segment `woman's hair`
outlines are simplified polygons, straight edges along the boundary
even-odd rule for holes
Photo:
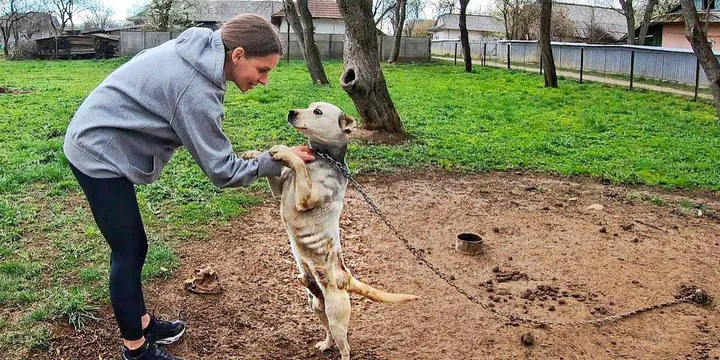
[[[230,52],[239,47],[244,48],[246,57],[261,57],[273,54],[283,55],[283,49],[281,41],[273,24],[267,20],[259,16],[252,14],[241,14],[224,23],[221,29],[221,35],[226,53]]]

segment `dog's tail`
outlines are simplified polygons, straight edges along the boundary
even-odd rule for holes
[[[410,301],[419,299],[418,296],[406,294],[389,293],[374,288],[351,276],[348,286],[348,292],[360,295],[377,302],[388,303],[397,303]]]

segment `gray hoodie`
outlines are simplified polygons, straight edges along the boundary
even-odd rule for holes
[[[235,155],[229,140],[220,128],[224,113],[223,102],[226,89],[224,69],[225,54],[220,32],[202,28],[192,28],[185,31],[177,38],[154,48],[143,51],[111,73],[86,99],[76,112],[67,129],[64,145],[64,152],[71,163],[86,175],[97,178],[127,177],[133,184],[146,184],[156,180],[178,147],[185,146],[208,177],[217,187],[246,186],[263,176],[280,176],[282,165],[266,152],[256,159],[246,161]]]

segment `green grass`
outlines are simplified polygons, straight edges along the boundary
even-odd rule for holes
[[[573,80],[561,81],[559,89],[545,89],[538,74],[477,67],[470,75],[451,64],[385,65],[384,72],[392,97],[412,140],[399,147],[352,143],[348,159],[353,172],[388,171],[403,169],[441,169],[463,171],[523,169],[566,175],[587,175],[620,183],[720,190],[720,124],[711,105],[651,92],[631,92],[598,84],[578,84]],[[0,95],[0,311],[0,351],[22,355],[24,350],[48,347],[53,323],[67,323],[79,329],[92,322],[99,306],[108,300],[107,288],[109,252],[61,152],[65,127],[82,101],[111,71],[123,63],[123,59],[107,61],[50,61],[0,62],[0,86],[32,91],[22,95]],[[212,185],[185,150],[179,150],[157,183],[138,187],[139,203],[152,245],[142,277],[146,280],[170,276],[179,262],[174,250],[180,241],[201,240],[212,227],[240,215],[261,201],[268,191],[264,181],[247,188],[218,190]],[[306,106],[313,101],[330,101],[357,117],[352,101],[337,84],[343,64],[331,61],[325,68],[334,85],[320,88],[311,84],[302,62],[282,63],[271,75],[271,85],[243,95],[231,85],[226,98],[226,114],[223,126],[238,153],[248,149],[265,150],[276,144],[299,144],[305,140],[284,121],[288,109]]]

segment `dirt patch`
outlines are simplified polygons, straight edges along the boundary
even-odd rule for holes
[[[401,145],[411,138],[406,135],[401,135],[384,132],[380,131],[376,131],[358,128],[350,134],[350,139],[359,141],[361,143],[371,143],[389,145]]]
[[[30,93],[31,92],[27,90],[13,89],[0,86],[0,94],[11,94],[13,95]]]
[[[716,298],[720,291],[720,227],[715,219],[675,213],[672,206],[659,206],[647,201],[628,200],[628,195],[648,189],[618,187],[581,179],[573,180],[528,174],[492,173],[473,175],[405,173],[400,175],[360,177],[359,181],[397,227],[432,263],[453,276],[457,285],[501,311],[546,320],[590,320],[673,299],[679,292],[700,287]],[[720,316],[714,307],[684,303],[604,325],[538,328],[508,321],[468,301],[417,261],[372,213],[356,191],[348,190],[341,222],[346,264],[358,278],[382,289],[422,296],[418,302],[392,305],[377,304],[353,295],[349,338],[353,359],[702,359],[718,358]],[[181,267],[171,279],[147,283],[145,290],[149,308],[162,317],[184,319],[190,328],[183,339],[169,348],[176,355],[191,359],[340,359],[337,349],[321,354],[312,346],[324,336],[321,325],[307,305],[306,293],[295,278],[296,271],[276,200],[269,199],[246,216],[216,229],[209,241],[183,243],[180,249]],[[92,322],[82,334],[60,325],[56,328],[50,349],[33,357],[45,359],[104,359],[116,356],[119,348],[118,334],[109,307],[104,306],[100,322]],[[225,291],[218,295],[195,295],[183,289],[183,279],[200,264],[209,264],[219,274]],[[482,235],[485,247],[483,255],[469,256],[455,253],[454,238],[464,231]],[[720,208],[717,197],[705,193],[670,192],[661,194],[668,204],[685,198],[714,210]]]

